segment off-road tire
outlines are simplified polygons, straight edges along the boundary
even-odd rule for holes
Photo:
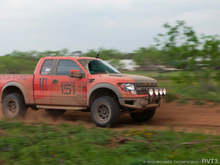
[[[54,117],[59,117],[63,115],[66,111],[67,110],[53,109],[45,109],[46,112],[49,116]]]
[[[134,120],[139,121],[144,121],[149,120],[154,116],[156,109],[154,109],[152,110],[144,111],[140,113],[131,113],[130,115]]]
[[[8,94],[3,100],[2,105],[2,111],[5,117],[11,119],[23,117],[26,115],[28,107],[27,106],[25,103],[24,99],[21,94],[15,93],[10,93],[12,94]]]
[[[93,121],[97,126],[102,127],[110,127],[115,125],[118,123],[120,116],[120,108],[119,104],[116,100],[111,97],[107,96],[105,96],[103,97],[97,98],[92,105],[91,112],[91,116]]]

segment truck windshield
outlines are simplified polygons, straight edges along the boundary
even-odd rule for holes
[[[120,74],[120,72],[116,69],[106,62],[101,60],[87,59],[81,59],[79,60],[78,60],[90,74],[108,74],[113,73]]]

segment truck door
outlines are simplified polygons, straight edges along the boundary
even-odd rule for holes
[[[70,70],[80,70],[80,72],[83,72],[81,68],[79,67],[77,63],[71,60],[59,60],[59,61],[56,68],[55,75],[53,75],[52,80],[52,104],[55,105],[62,105],[81,106],[86,106],[87,88],[87,84],[86,75],[84,72],[84,77],[82,78],[74,78],[70,77]]]
[[[44,61],[42,66],[40,70],[40,73],[35,74],[34,81],[34,92],[35,104],[51,104],[52,102],[51,97],[51,93],[52,75],[52,66],[53,66],[55,61],[53,59],[49,59]]]

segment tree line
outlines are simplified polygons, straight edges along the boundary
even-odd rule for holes
[[[97,50],[90,50],[82,54],[81,56],[96,57],[98,51],[100,54],[100,58],[104,60],[112,60],[109,62],[113,65],[119,65],[119,61],[122,59],[133,59],[140,67],[140,69],[145,69],[146,66],[151,65],[162,65],[175,67],[181,69],[185,71],[191,71],[195,73],[197,81],[199,79],[204,80],[204,77],[209,78],[213,78],[220,81],[220,73],[217,69],[219,68],[220,64],[220,39],[219,35],[205,36],[207,35],[199,35],[194,31],[192,27],[187,26],[184,21],[176,21],[176,25],[171,25],[166,23],[162,26],[166,29],[166,33],[162,34],[158,34],[155,38],[155,44],[151,46],[139,48],[130,53],[123,53],[118,50],[114,49],[110,49],[100,48]],[[34,51],[24,52],[18,51],[14,51],[11,53],[0,57],[0,73],[18,74],[19,73],[33,73],[34,70],[39,59],[46,56],[72,56],[71,52],[67,49],[63,49],[56,51],[46,51],[42,52]]]

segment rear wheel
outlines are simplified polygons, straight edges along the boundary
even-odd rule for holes
[[[101,97],[95,100],[92,106],[91,111],[91,116],[93,120],[96,125],[101,127],[112,126],[118,123],[120,116],[120,109],[119,104],[116,100],[111,97],[107,96],[103,96],[105,97]]]
[[[130,115],[134,120],[139,121],[144,121],[149,120],[154,116],[156,109],[152,109],[154,110],[150,110],[139,113],[131,113]]]
[[[25,103],[24,100],[24,99],[21,94],[15,93],[14,93],[7,95],[4,99],[2,105],[2,109],[3,113],[6,118],[15,118],[24,117],[26,115],[27,109],[28,108]]]
[[[66,110],[52,109],[45,109],[46,112],[49,116],[54,117],[58,117],[63,115],[66,111]]]

